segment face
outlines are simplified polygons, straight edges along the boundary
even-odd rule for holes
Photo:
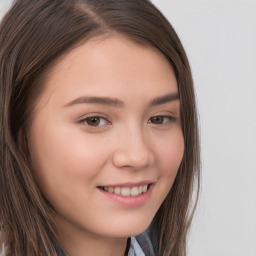
[[[58,230],[75,233],[78,229],[83,234],[106,237],[127,237],[141,233],[147,228],[172,186],[183,156],[184,144],[180,121],[180,103],[178,97],[177,84],[173,70],[164,56],[156,49],[135,43],[118,36],[102,39],[92,39],[72,50],[55,65],[47,76],[44,89],[37,102],[32,121],[27,133],[29,149],[36,178],[42,192],[56,211],[56,224]]]

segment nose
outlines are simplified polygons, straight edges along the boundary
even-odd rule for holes
[[[145,135],[141,129],[130,129],[130,131],[121,132],[123,133],[118,139],[117,147],[114,153],[113,158],[113,163],[116,167],[120,168],[125,167],[129,167],[138,170],[146,168],[154,163],[154,155],[152,150],[150,144],[149,138]]]

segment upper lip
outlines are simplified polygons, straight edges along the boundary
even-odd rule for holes
[[[156,182],[155,181],[149,180],[144,180],[146,181],[136,182],[137,183],[132,182],[118,183],[115,184],[101,185],[101,187],[131,187],[140,186],[147,185],[151,184]]]

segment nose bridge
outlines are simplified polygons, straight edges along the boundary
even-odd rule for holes
[[[138,169],[144,168],[147,166],[152,165],[154,159],[152,150],[151,149],[148,136],[142,125],[131,123],[125,127],[121,134],[122,134],[118,144],[119,144],[114,157],[114,163],[119,167],[132,167]]]

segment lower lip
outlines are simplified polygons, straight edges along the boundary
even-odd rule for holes
[[[113,194],[115,193],[110,193],[101,189],[97,189],[101,192],[108,198],[113,201],[122,205],[130,207],[136,207],[144,205],[149,199],[153,189],[154,185],[155,184],[150,184],[149,189],[144,193],[140,195],[136,196],[130,196],[126,197],[121,195]]]

